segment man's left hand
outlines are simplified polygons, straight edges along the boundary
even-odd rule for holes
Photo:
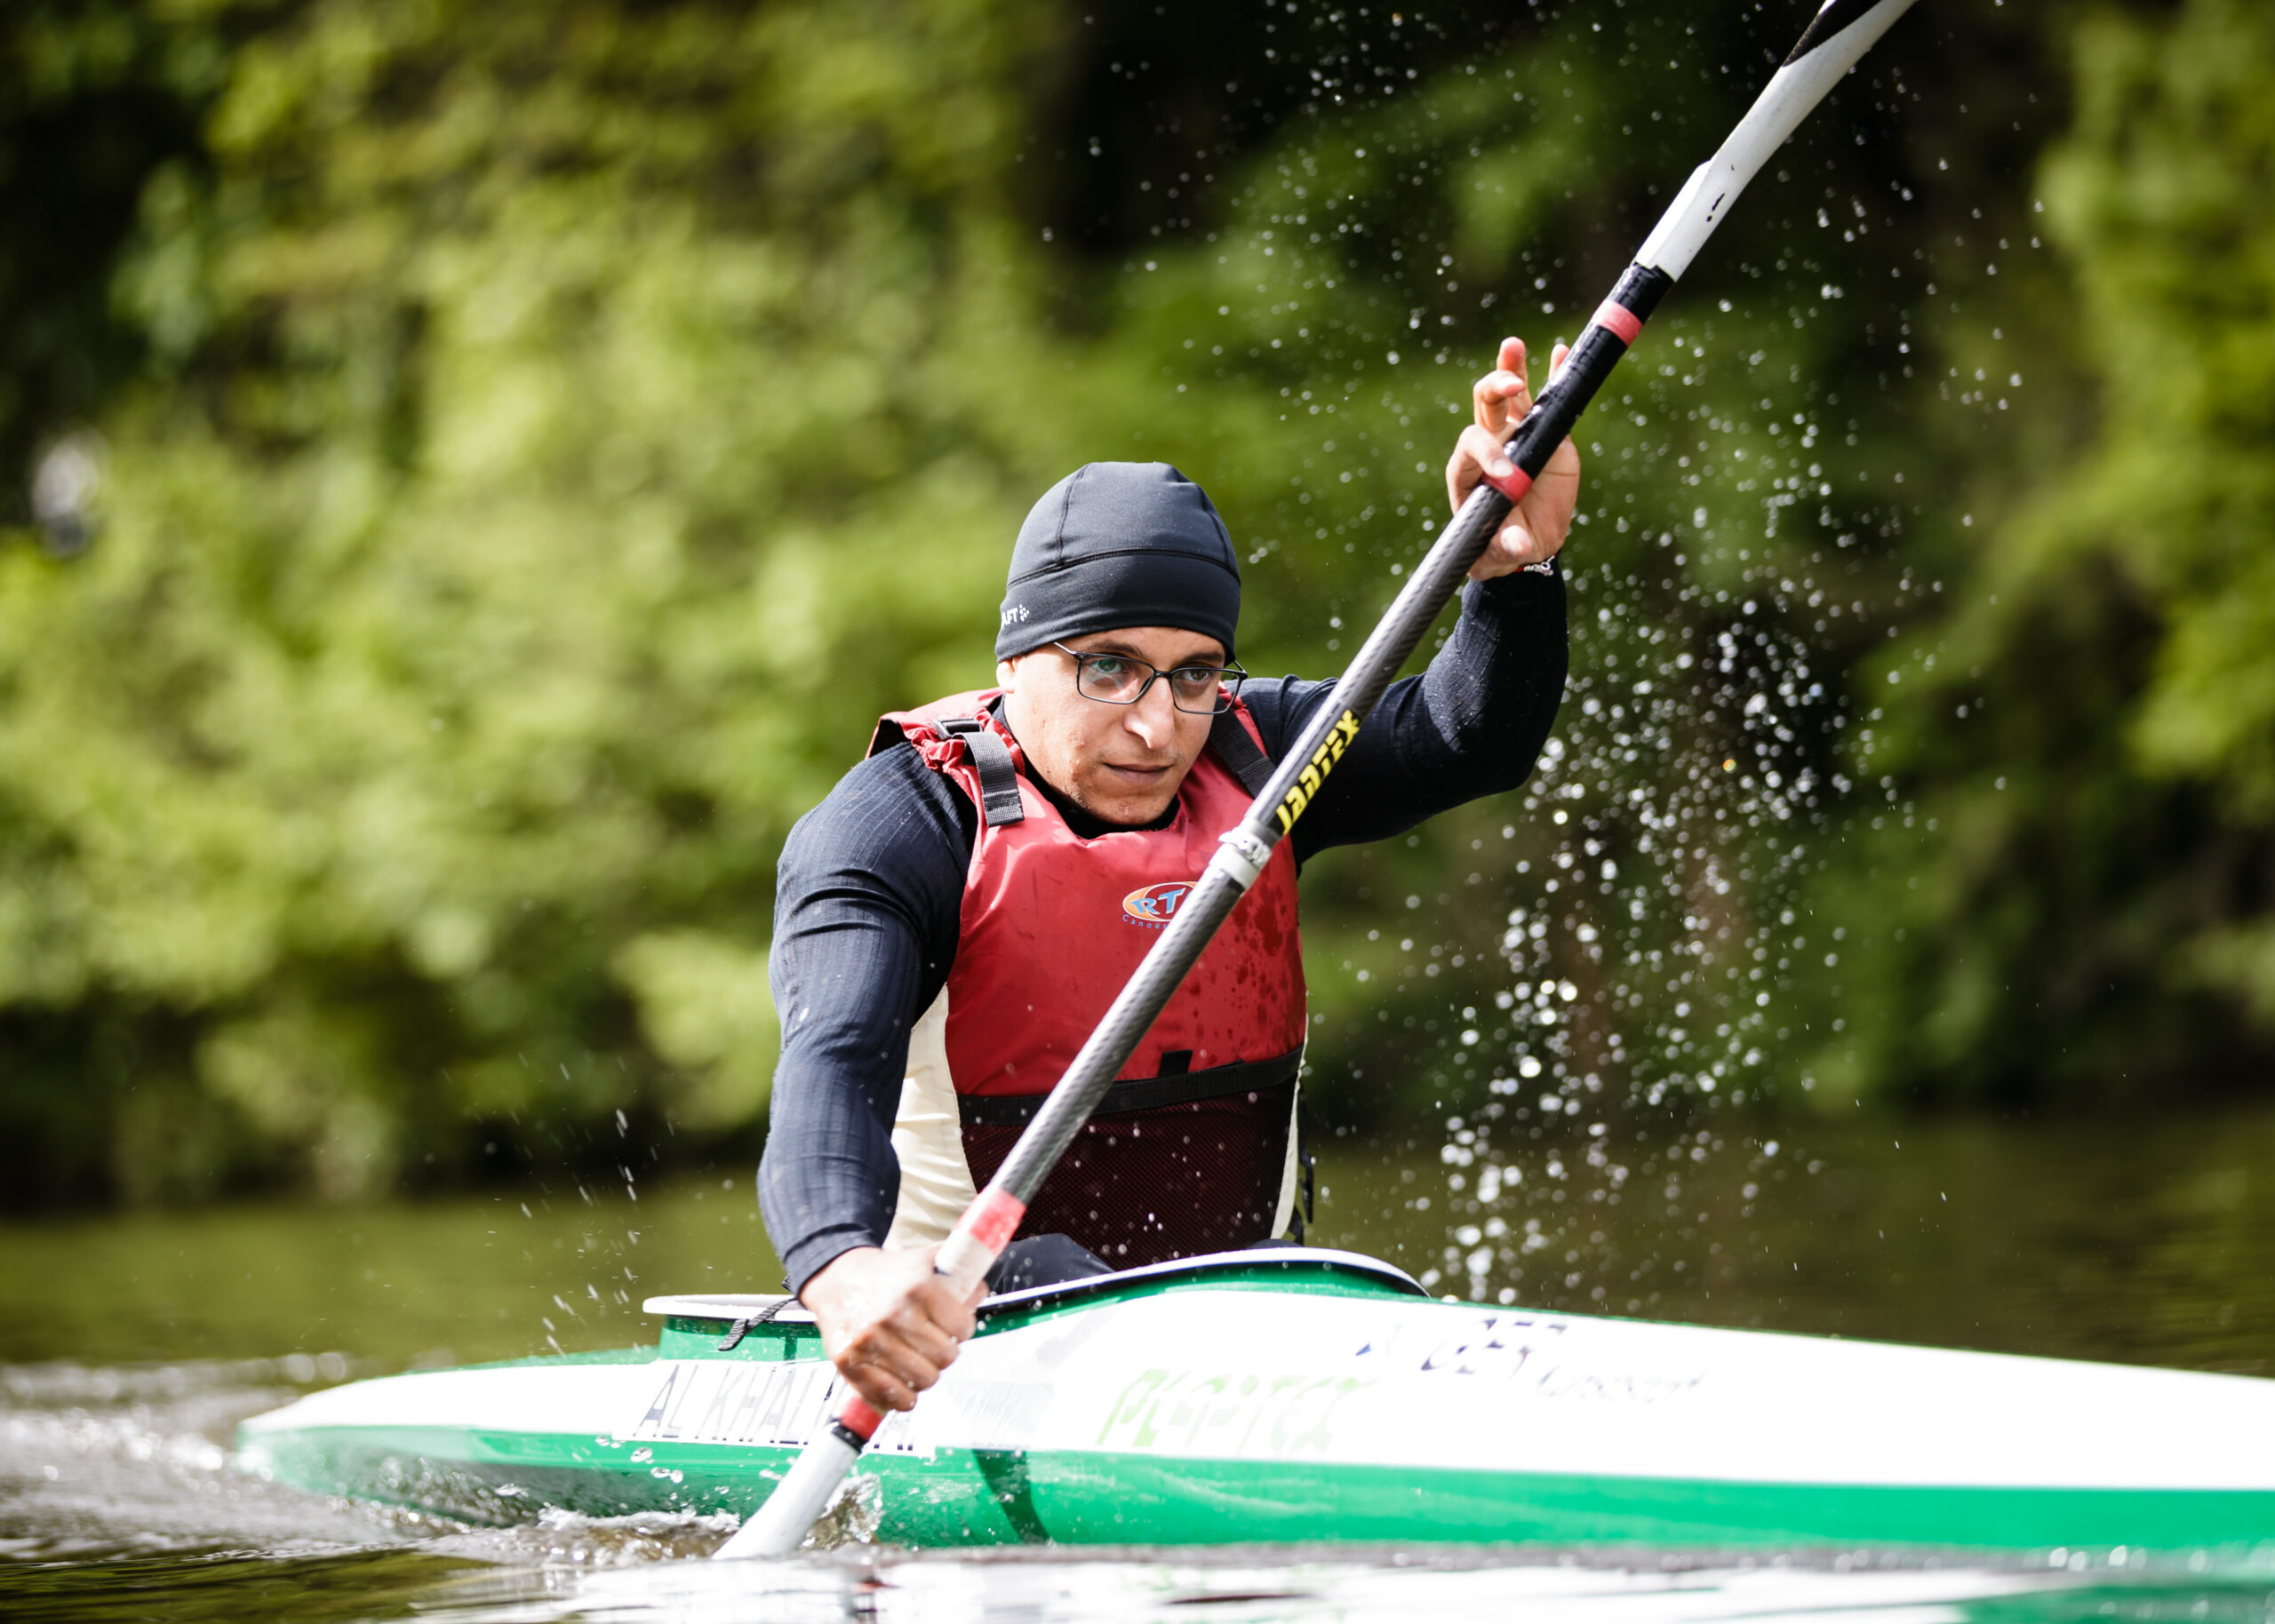
[[[1527,354],[1522,341],[1512,337],[1502,341],[1496,370],[1479,380],[1473,389],[1474,424],[1464,430],[1446,471],[1451,506],[1457,511],[1482,478],[1506,478],[1515,468],[1502,449],[1533,404],[1527,380]],[[1569,436],[1557,449],[1524,498],[1514,507],[1469,575],[1475,581],[1492,578],[1553,558],[1561,547],[1571,523],[1578,492],[1581,459]],[[1567,346],[1557,344],[1552,356],[1551,380],[1569,357]]]

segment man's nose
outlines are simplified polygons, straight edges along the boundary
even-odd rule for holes
[[[1157,678],[1135,704],[1129,707],[1130,726],[1151,748],[1159,748],[1174,736],[1176,714],[1167,678]]]

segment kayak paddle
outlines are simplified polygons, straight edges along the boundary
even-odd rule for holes
[[[1437,615],[1639,334],[1664,292],[1685,270],[1747,183],[1829,90],[1912,4],[1912,0],[1826,0],[1787,59],[1717,153],[1692,174],[1505,448],[1515,473],[1476,487],[1417,567],[1334,689],[1341,708],[1324,707],[1297,737],[1239,826],[1222,836],[1218,851],[994,1175],[960,1219],[936,1257],[938,1272],[969,1294],[1012,1238],[1029,1203],[1231,911],[1256,880]],[[718,1558],[788,1555],[798,1548],[883,1419],[879,1412],[851,1392],[754,1516],[714,1555]]]

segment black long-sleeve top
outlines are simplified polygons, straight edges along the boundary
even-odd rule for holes
[[[899,1168],[889,1140],[902,1091],[910,1030],[944,987],[957,950],[962,889],[978,827],[977,809],[957,787],[903,744],[861,761],[792,831],[780,861],[770,980],[783,1033],[758,1183],[763,1214],[794,1291],[846,1249],[882,1244],[898,1198]],[[1466,587],[1457,625],[1423,675],[1393,684],[1289,835],[1299,864],[1319,849],[1394,836],[1453,805],[1516,787],[1530,774],[1561,703],[1567,663],[1564,588],[1560,576],[1526,571]],[[1241,692],[1274,760],[1321,705],[1330,703],[1334,683],[1288,678],[1249,681]],[[1053,794],[1077,834],[1091,839],[1103,831]]]

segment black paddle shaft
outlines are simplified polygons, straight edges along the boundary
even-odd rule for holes
[[[1322,705],[1291,745],[1240,826],[1223,839],[1233,859],[1212,862],[1052,1091],[990,1183],[1027,1205],[1278,843],[1288,832],[1513,507],[1511,497],[1481,482],[1445,527],[1334,687],[1336,704]],[[1525,488],[1541,473],[1611,372],[1672,281],[1664,272],[1632,266],[1505,448]]]

